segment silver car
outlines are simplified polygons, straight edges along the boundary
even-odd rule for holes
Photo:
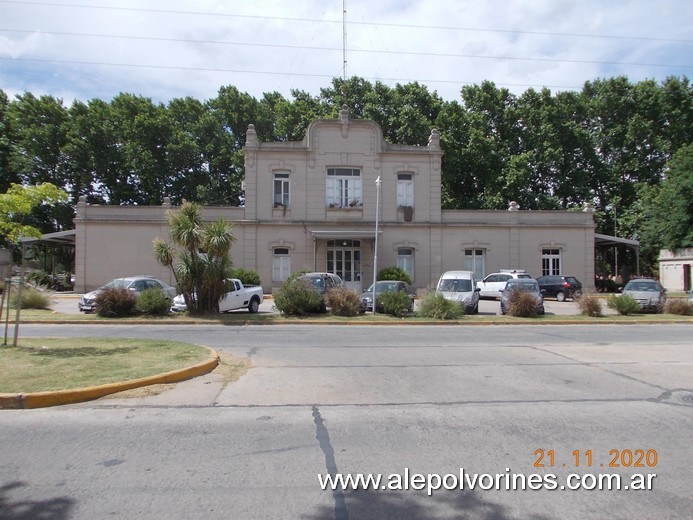
[[[637,301],[642,311],[659,312],[663,311],[666,301],[666,290],[656,279],[631,279],[622,290],[622,294],[630,296]]]
[[[172,287],[160,280],[149,276],[135,276],[131,277],[118,278],[95,290],[81,296],[78,303],[79,311],[87,313],[95,311],[95,301],[98,294],[105,289],[112,288],[126,288],[138,294],[147,289],[154,288],[160,288],[172,301],[176,294],[176,289]]]

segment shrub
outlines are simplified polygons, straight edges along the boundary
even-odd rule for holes
[[[50,294],[33,288],[23,288],[22,291],[21,309],[42,309],[46,310],[50,309],[51,298]],[[17,307],[18,292],[13,289],[10,300],[13,307]]]
[[[401,291],[393,291],[389,292],[378,293],[376,303],[376,311],[398,317],[404,316],[408,312],[411,302],[409,295]]]
[[[98,315],[104,317],[121,317],[131,315],[135,313],[137,301],[137,294],[123,287],[119,288],[110,288],[102,290],[97,296],[95,300],[95,307]]]
[[[231,278],[236,278],[240,280],[243,284],[247,286],[252,285],[261,285],[261,282],[259,274],[253,270],[241,268],[238,268],[231,271]]]
[[[577,304],[581,314],[586,316],[595,317],[602,317],[602,311],[601,300],[596,295],[592,294],[584,293],[580,297],[576,299]]]
[[[139,313],[152,316],[160,316],[167,315],[170,311],[172,301],[160,288],[149,288],[140,293],[136,300],[136,311]]]
[[[627,315],[631,314],[636,313],[641,309],[638,303],[635,299],[628,295],[611,296],[607,302],[608,307],[612,309],[617,311],[621,315]]]
[[[356,292],[345,287],[335,287],[327,292],[326,296],[327,304],[331,309],[331,313],[340,316],[355,316],[362,313],[360,297]]]
[[[669,314],[680,315],[685,316],[689,316],[693,315],[693,305],[688,300],[684,299],[669,299],[666,304],[665,308],[665,312]]]
[[[526,291],[518,290],[512,290],[508,298],[508,315],[516,317],[536,317],[538,313],[536,296]]]
[[[323,303],[321,297],[309,283],[294,278],[286,281],[280,288],[274,298],[275,305],[281,314],[288,315],[305,315],[320,312]]]
[[[49,288],[52,283],[50,275],[45,271],[39,270],[37,271],[33,271],[28,274],[26,278],[28,282],[32,283],[34,285]]]
[[[457,303],[446,299],[443,295],[434,291],[429,291],[422,300],[417,314],[424,317],[442,320],[458,319],[465,314],[464,308]]]
[[[377,276],[377,280],[405,281],[411,285],[412,285],[412,281],[408,273],[402,269],[397,267],[388,267],[380,271]]]

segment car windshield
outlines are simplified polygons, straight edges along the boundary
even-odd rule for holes
[[[658,287],[656,283],[648,282],[635,282],[631,281],[625,286],[624,290],[629,291],[645,291],[658,292]]]
[[[439,291],[448,292],[470,292],[472,289],[472,284],[471,280],[467,279],[444,279],[440,281],[438,288]]]
[[[122,279],[116,279],[103,286],[102,289],[119,288],[127,288],[130,284],[132,282]]]
[[[392,292],[398,290],[398,282],[391,282],[383,281],[376,283],[376,287],[377,292]],[[368,290],[369,292],[373,292],[373,285],[371,285]]]
[[[516,280],[510,281],[506,284],[506,290],[509,291],[517,290],[527,292],[539,292],[539,286],[537,282],[533,281],[525,281]]]
[[[324,282],[322,278],[318,277],[310,277],[309,279],[313,286],[317,288],[323,288],[324,286]]]

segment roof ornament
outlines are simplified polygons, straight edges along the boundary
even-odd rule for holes
[[[255,128],[253,124],[249,124],[246,134],[246,141],[245,145],[248,147],[259,147],[260,144],[257,135]]]
[[[342,135],[345,139],[348,135],[348,128],[350,116],[349,113],[349,109],[347,105],[343,103],[340,113],[340,119],[342,127]]]

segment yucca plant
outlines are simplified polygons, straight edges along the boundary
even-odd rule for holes
[[[231,246],[235,240],[232,230],[232,224],[222,219],[209,223],[203,223],[200,205],[185,201],[179,209],[168,211],[169,234],[174,244],[181,249],[176,250],[173,246],[158,238],[154,242],[154,255],[159,263],[170,268],[174,274],[179,290],[184,296],[189,313],[216,313],[219,309],[219,301],[225,292],[225,280],[230,277],[232,265],[229,256]]]

